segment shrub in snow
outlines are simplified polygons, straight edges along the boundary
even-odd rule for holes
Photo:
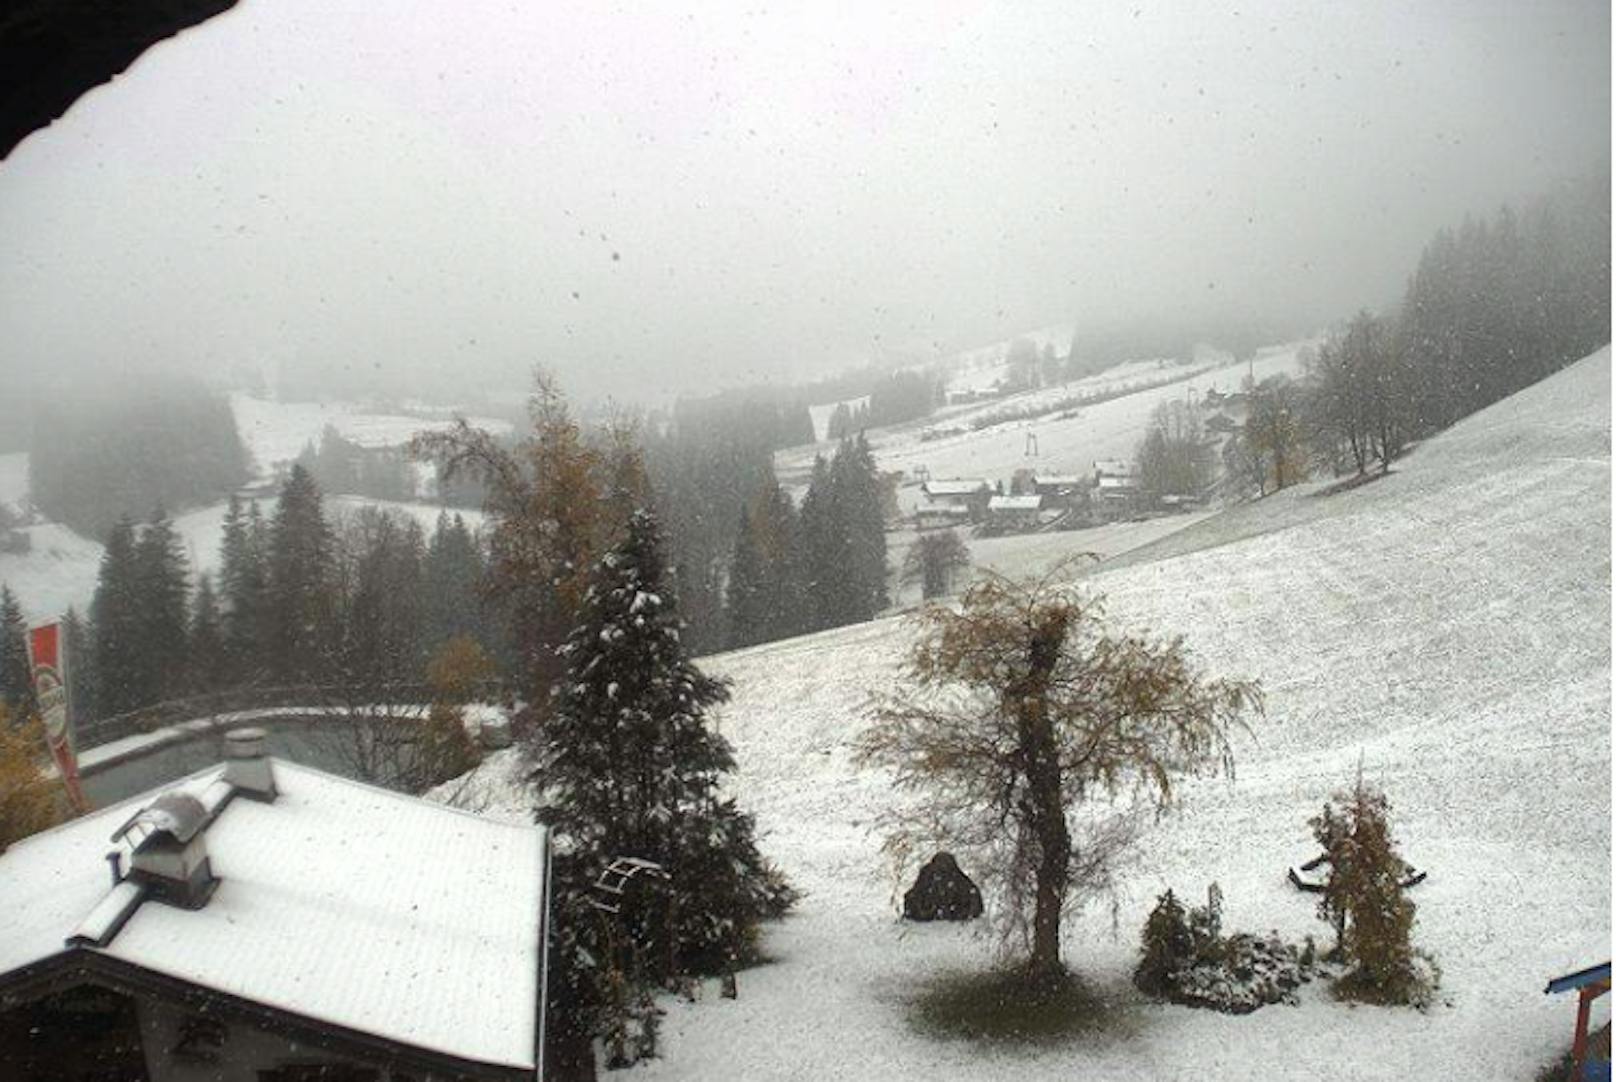
[[[913,886],[904,894],[903,909],[905,919],[919,921],[961,921],[974,919],[982,915],[984,907],[979,888],[961,868],[951,853],[939,852],[922,867]]]
[[[1147,919],[1142,935],[1141,959],[1133,977],[1136,985],[1149,996],[1187,1006],[1206,1008],[1233,1014],[1245,1014],[1271,1003],[1295,1003],[1295,990],[1312,977],[1312,962],[1303,963],[1309,950],[1300,951],[1271,932],[1265,937],[1244,933],[1221,935],[1221,893],[1214,883],[1205,907],[1187,911],[1170,890],[1161,896]]]
[[[1423,1006],[1428,1003],[1438,977],[1434,962],[1417,954],[1410,943],[1416,908],[1403,887],[1411,867],[1399,855],[1389,824],[1389,803],[1384,794],[1359,777],[1352,791],[1337,793],[1310,824],[1322,848],[1329,871],[1318,907],[1319,916],[1332,925],[1338,938],[1334,954],[1351,968],[1335,985],[1341,997],[1376,1003]]]

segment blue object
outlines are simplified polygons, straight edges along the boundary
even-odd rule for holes
[[[1611,977],[1611,962],[1608,962],[1556,978],[1547,983],[1545,994],[1552,994],[1579,989],[1598,982],[1609,982]]]

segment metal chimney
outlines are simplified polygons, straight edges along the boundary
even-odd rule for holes
[[[254,727],[231,730],[224,736],[226,764],[222,779],[228,782],[242,795],[265,802],[273,802],[277,794],[270,758],[265,753],[265,730]]]

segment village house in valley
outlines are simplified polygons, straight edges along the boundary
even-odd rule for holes
[[[267,757],[259,730],[239,730],[226,736],[227,762],[24,840],[0,856],[0,908],[9,923],[0,943],[0,1057],[8,1079],[145,1078],[152,1082],[427,1082],[431,1080],[531,1080],[543,1078],[549,843],[543,827],[502,823]]]

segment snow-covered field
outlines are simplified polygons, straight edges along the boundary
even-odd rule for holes
[[[1006,481],[1021,467],[1056,473],[1086,473],[1097,459],[1131,459],[1156,407],[1162,402],[1205,394],[1207,390],[1235,391],[1249,373],[1259,380],[1278,373],[1298,374],[1300,367],[1299,353],[1309,342],[1299,342],[1260,350],[1252,364],[1218,364],[1219,357],[1203,356],[1187,367],[1156,362],[1134,362],[1087,379],[982,403],[942,410],[924,423],[870,432],[875,461],[883,471],[901,470],[912,479],[923,469],[933,478],[972,477]],[[1023,409],[1052,408],[1056,402],[1085,393],[1109,393],[1126,385],[1140,385],[1143,389],[1105,402],[1081,407],[1072,416],[1067,409],[971,430],[973,420]],[[824,446],[787,449],[776,454],[776,469],[787,488],[804,487],[815,454],[831,450]],[[900,487],[900,507],[908,513],[919,500],[918,484]],[[923,431],[962,428],[957,434],[922,440]],[[1146,386],[1193,372],[1193,376],[1161,386]]]
[[[364,447],[395,446],[406,442],[418,432],[448,427],[454,418],[444,413],[431,417],[412,414],[373,413],[353,403],[277,402],[237,393],[230,396],[239,431],[260,473],[269,476],[275,464],[292,460],[311,442],[317,444],[328,424],[346,438]],[[508,432],[510,424],[500,419],[471,417],[471,423],[494,432]]]
[[[1427,442],[1386,478],[1337,495],[1272,500],[1259,531],[1218,532],[1219,515],[1172,536],[1178,553],[1090,575],[1117,621],[1165,634],[1181,633],[1208,671],[1261,678],[1268,712],[1238,748],[1238,778],[1187,785],[1182,812],[1151,829],[1131,864],[1116,914],[1090,911],[1067,925],[1065,957],[1101,990],[1129,1004],[1126,1030],[1104,1040],[1031,1050],[990,1050],[922,1035],[908,1025],[905,1002],[931,976],[988,964],[989,945],[965,927],[908,926],[895,918],[898,892],[870,826],[893,797],[887,777],[852,766],[848,744],[866,723],[866,696],[891,686],[909,635],[900,620],[880,621],[719,656],[707,666],[734,681],[734,699],[717,717],[738,751],[737,796],[757,814],[766,850],[806,893],[798,912],[766,933],[772,963],[740,975],[740,999],[668,1004],[663,1058],[639,1069],[643,1079],[851,1079],[1399,1079],[1440,1074],[1477,1079],[1528,1079],[1569,1041],[1573,1005],[1542,994],[1546,979],[1610,955],[1610,357],[1608,349]],[[1357,767],[1387,790],[1404,853],[1431,876],[1417,890],[1417,940],[1442,966],[1442,1003],[1428,1012],[1348,1006],[1309,986],[1300,1004],[1234,1017],[1138,1002],[1129,983],[1141,921],[1160,890],[1198,898],[1213,879],[1224,889],[1226,928],[1328,938],[1310,899],[1286,885],[1285,867],[1314,855],[1306,822],[1333,789],[1350,784]],[[524,815],[526,801],[498,783],[508,753],[490,762],[478,802]]]

